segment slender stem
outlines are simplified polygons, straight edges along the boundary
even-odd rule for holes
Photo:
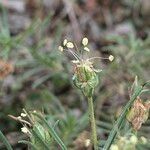
[[[97,143],[97,137],[96,128],[96,124],[94,114],[93,101],[92,97],[88,97],[88,103],[89,107],[88,105],[89,109],[89,115],[91,124],[92,136],[92,141],[94,146],[94,150],[98,150]]]

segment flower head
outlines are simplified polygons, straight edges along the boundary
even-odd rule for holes
[[[77,86],[85,95],[86,96],[91,96],[93,94],[94,90],[94,89],[97,85],[99,81],[98,78],[97,72],[99,72],[102,70],[98,70],[94,68],[92,60],[97,59],[107,59],[111,61],[115,58],[111,55],[110,54],[109,58],[94,57],[90,58],[85,58],[84,55],[85,51],[86,53],[90,52],[90,50],[87,46],[88,42],[88,39],[86,37],[82,39],[83,49],[79,50],[77,48],[74,44],[66,39],[63,42],[63,46],[59,46],[59,50],[62,51],[67,51],[73,55],[75,59],[71,61],[74,65],[74,72],[73,81],[76,87]],[[77,51],[72,50],[73,48]]]

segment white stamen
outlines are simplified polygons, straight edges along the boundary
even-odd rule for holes
[[[102,70],[100,69],[95,69],[93,70],[97,73],[102,72]]]
[[[21,113],[22,118],[23,117],[24,117],[28,116],[24,113]]]
[[[74,48],[74,46],[72,42],[68,42],[66,45],[67,48]]]
[[[92,57],[86,60],[100,59],[108,59],[110,58],[98,57]]]
[[[65,50],[69,52],[78,60],[78,59],[81,60],[81,59],[78,54],[69,49],[70,50]]]
[[[64,50],[62,46],[60,46],[58,47],[59,51],[63,52],[63,50]]]
[[[23,133],[28,133],[29,131],[26,127],[22,127],[21,130]]]
[[[21,116],[16,117],[20,120],[21,118]]]
[[[109,61],[113,61],[114,60],[114,56],[112,55],[109,56]]]
[[[66,46],[67,42],[68,42],[67,39],[64,39],[63,44],[63,46]]]
[[[87,47],[84,47],[84,50],[88,52],[91,50]]]
[[[71,62],[75,64],[79,63],[81,61],[77,60],[72,60]]]
[[[86,37],[82,39],[82,43],[85,47],[88,43],[88,39]]]

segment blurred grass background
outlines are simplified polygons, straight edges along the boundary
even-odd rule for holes
[[[58,119],[57,132],[63,138],[66,145],[80,149],[77,139],[82,132],[88,131],[87,102],[79,91],[73,85],[71,79],[72,71],[72,67],[70,63],[70,57],[64,56],[58,51],[58,47],[65,38],[75,41],[79,47],[80,41],[85,36],[89,38],[92,55],[106,57],[112,54],[115,58],[114,62],[103,61],[97,62],[97,67],[104,70],[100,76],[100,83],[95,93],[95,107],[98,129],[98,135],[105,140],[121,107],[129,100],[129,89],[133,82],[136,75],[137,75],[141,83],[145,81],[149,80],[150,70],[150,47],[149,26],[150,4],[148,0],[139,1],[121,0],[116,1],[112,0],[32,0],[0,0],[0,59],[13,63],[14,68],[14,72],[0,81],[0,128],[7,137],[15,149],[26,149],[26,147],[17,143],[20,140],[26,138],[20,131],[21,124],[9,118],[8,114],[19,116],[23,108],[30,110],[40,110],[47,114],[48,120],[54,124]],[[148,120],[141,130],[140,134],[149,137],[149,128],[150,120]],[[148,98],[148,94],[144,94],[143,98]],[[0,143],[0,150],[4,146]]]

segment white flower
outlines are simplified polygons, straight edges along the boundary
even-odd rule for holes
[[[74,48],[74,46],[72,42],[68,42],[66,45],[67,48]]]
[[[21,113],[22,118],[23,117],[24,117],[28,116],[24,113]]]
[[[88,43],[88,39],[86,37],[82,39],[82,43],[85,47]]]
[[[84,47],[84,50],[88,52],[91,50],[87,47]]]
[[[60,46],[58,47],[59,51],[63,52],[63,50],[64,50],[62,46]]]
[[[110,60],[108,61],[113,61],[114,60],[114,56],[112,55],[110,55],[108,59]]]
[[[110,150],[119,150],[118,146],[116,144],[112,144],[110,148]]]
[[[63,44],[63,46],[66,46],[67,42],[68,42],[67,39],[64,39]]]
[[[28,133],[29,131],[26,127],[22,127],[21,130],[23,133]]]

